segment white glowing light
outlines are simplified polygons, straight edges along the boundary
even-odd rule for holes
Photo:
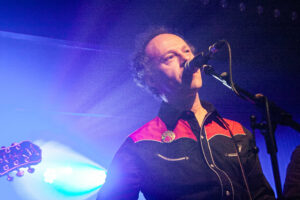
[[[57,173],[55,169],[49,168],[47,168],[43,176],[44,176],[44,180],[47,184],[48,183],[52,184],[56,178],[57,177]]]
[[[64,167],[61,169],[61,173],[65,175],[71,175],[73,171],[71,167],[67,166],[69,167]]]
[[[55,199],[82,200],[87,199],[95,195],[100,187],[104,184],[106,176],[106,169],[102,167],[97,163],[93,162],[83,155],[76,152],[67,146],[54,142],[48,142],[43,144],[37,144],[41,147],[43,154],[43,159],[41,163],[34,168],[36,168],[36,172],[30,176],[24,178],[18,182],[17,188],[23,187],[22,192],[20,189],[20,195],[25,196],[25,192],[28,197],[26,200],[51,200]]]

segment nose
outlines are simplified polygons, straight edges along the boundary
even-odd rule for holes
[[[184,67],[185,63],[193,58],[193,54],[191,53],[184,53],[184,52],[180,54],[180,67]]]

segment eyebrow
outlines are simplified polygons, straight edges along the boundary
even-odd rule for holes
[[[170,53],[176,53],[174,49],[170,49],[172,50],[169,50],[160,56],[160,57],[164,57],[166,55]],[[188,45],[186,44],[182,46],[181,49],[182,50],[187,48],[191,50],[191,47]]]

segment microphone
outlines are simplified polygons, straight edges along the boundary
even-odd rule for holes
[[[192,60],[186,61],[184,65],[184,69],[191,72],[195,72],[198,68],[203,68],[203,65],[207,64],[208,60],[210,60],[216,52],[218,52],[225,44],[226,43],[225,40],[220,40],[208,47],[208,53],[201,52],[199,55],[195,56]]]

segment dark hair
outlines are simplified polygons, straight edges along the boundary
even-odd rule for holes
[[[158,35],[167,33],[176,35],[184,39],[181,34],[180,34],[176,31],[175,30],[160,26],[161,27],[151,27],[149,28],[144,32],[140,34],[136,37],[135,50],[132,55],[131,64],[131,68],[133,75],[134,80],[138,86],[139,86],[154,94],[154,95],[158,97],[159,95],[155,88],[152,88],[147,85],[145,81],[145,74],[151,74],[151,72],[149,68],[150,66],[149,59],[145,53],[145,49],[147,45],[152,39]],[[194,48],[189,43],[188,44],[191,48],[194,52]]]

